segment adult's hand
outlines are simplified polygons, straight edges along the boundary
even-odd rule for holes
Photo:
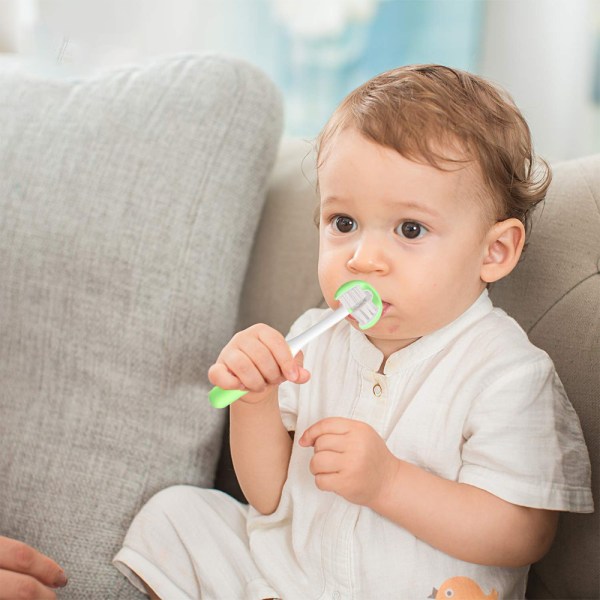
[[[13,600],[17,598],[37,600],[56,600],[56,593],[52,590],[66,585],[67,579],[61,567],[52,560],[29,546],[19,541],[0,536],[0,600]]]

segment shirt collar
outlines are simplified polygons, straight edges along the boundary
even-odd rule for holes
[[[459,317],[447,325],[431,333],[420,338],[408,346],[392,354],[388,359],[384,368],[384,374],[388,375],[405,368],[410,365],[420,362],[442,350],[448,343],[462,332],[493,310],[493,304],[489,298],[487,289],[485,289],[475,302]],[[355,360],[363,366],[373,371],[378,371],[383,360],[383,353],[370,342],[365,333],[352,327],[350,333],[350,351]]]

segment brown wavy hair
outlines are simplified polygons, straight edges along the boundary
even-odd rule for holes
[[[353,91],[343,100],[317,138],[317,163],[321,165],[326,154],[324,150],[335,133],[349,127],[354,127],[366,137],[383,146],[394,149],[406,158],[428,163],[437,168],[447,170],[475,161],[479,166],[487,193],[482,196],[492,199],[491,207],[498,221],[513,217],[519,219],[529,232],[531,209],[544,199],[551,180],[551,171],[548,164],[534,155],[530,130],[523,116],[508,93],[487,80],[467,72],[445,66],[429,64],[401,67],[378,75]]]

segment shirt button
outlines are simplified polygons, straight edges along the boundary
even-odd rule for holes
[[[340,592],[336,591],[332,593],[332,600],[338,600],[342,597],[341,596]]]
[[[373,386],[373,393],[376,397],[380,397],[382,394],[382,388],[380,384],[378,383]]]

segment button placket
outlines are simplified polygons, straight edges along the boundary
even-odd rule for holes
[[[378,373],[373,373],[372,378],[373,383],[372,388],[372,396],[377,399],[382,399],[386,394],[386,376]]]
[[[369,423],[381,436],[385,430],[385,424],[387,419],[388,407],[388,398],[386,381],[384,376],[378,373],[371,373],[371,386],[369,391],[370,399],[369,403],[371,411]]]

